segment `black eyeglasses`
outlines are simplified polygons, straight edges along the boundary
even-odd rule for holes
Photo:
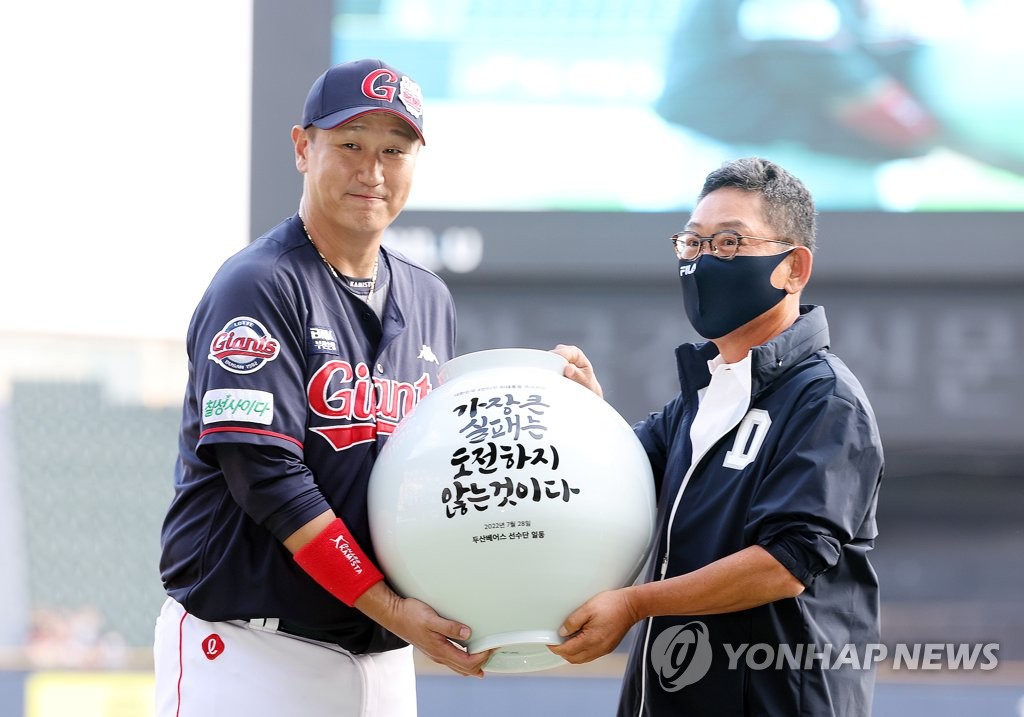
[[[692,231],[683,231],[673,235],[671,239],[677,258],[681,260],[692,261],[700,255],[702,244],[708,243],[712,254],[720,259],[729,260],[736,256],[739,248],[742,244],[741,240],[754,240],[770,242],[792,246],[796,244],[791,241],[743,235],[734,230],[722,230],[706,237]]]

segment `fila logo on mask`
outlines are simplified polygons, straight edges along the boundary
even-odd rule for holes
[[[679,270],[679,276],[687,275],[695,274],[696,266],[696,261],[685,265],[680,265]]]
[[[771,423],[771,419],[767,411],[760,409],[751,409],[744,417],[738,427],[732,448],[726,454],[723,463],[724,467],[741,470],[754,461],[763,443]]]

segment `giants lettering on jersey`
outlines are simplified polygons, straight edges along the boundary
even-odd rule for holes
[[[425,372],[415,383],[410,383],[371,377],[369,367],[361,361],[354,367],[348,361],[334,360],[326,363],[311,378],[307,388],[309,407],[318,416],[339,421],[338,425],[311,427],[312,431],[325,438],[335,451],[345,450],[351,446],[376,440],[378,433],[391,433],[397,425],[431,390],[430,376]]]

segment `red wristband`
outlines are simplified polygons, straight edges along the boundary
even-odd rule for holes
[[[349,530],[340,518],[336,518],[329,526],[294,554],[295,561],[319,584],[347,605],[352,606],[363,593],[384,577],[352,538]]]

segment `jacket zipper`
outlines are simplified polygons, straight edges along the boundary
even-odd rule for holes
[[[665,553],[661,562],[658,581],[664,580],[668,570],[671,548],[671,529],[683,494],[696,468],[704,458],[717,444],[721,439],[729,434],[742,420],[742,416],[735,423],[725,430],[721,436],[707,447],[695,460],[691,459],[691,464],[678,489],[665,527],[666,541]],[[653,623],[653,616],[647,619],[647,624],[642,655],[641,695],[637,717],[642,717],[646,697],[647,675],[647,661],[650,635]]]

